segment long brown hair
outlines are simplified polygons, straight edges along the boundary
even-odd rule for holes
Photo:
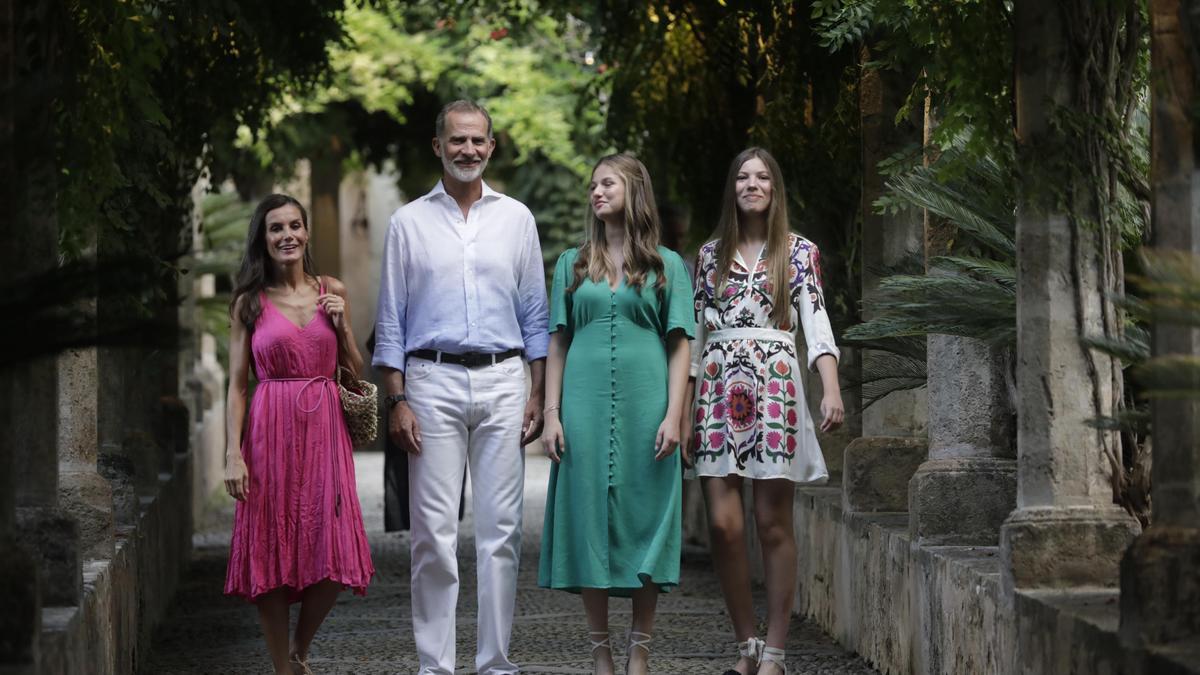
[[[655,290],[662,289],[665,284],[663,259],[657,250],[661,228],[650,176],[645,166],[631,153],[618,153],[601,158],[594,167],[592,174],[603,165],[613,169],[623,182],[625,190],[624,219],[626,234],[624,241],[624,271],[627,285],[640,291],[648,272],[656,273]],[[589,208],[587,239],[581,247],[573,268],[574,280],[567,292],[574,292],[586,277],[597,283],[618,275],[609,255],[604,223]]]
[[[294,197],[282,194],[271,194],[263,199],[257,206],[251,218],[247,234],[245,249],[237,275],[230,310],[231,317],[240,321],[252,332],[262,309],[258,294],[265,289],[273,276],[271,262],[266,245],[266,218],[270,211],[292,204],[299,210],[305,230],[309,229],[306,210]],[[311,255],[311,246],[305,245],[303,268],[307,276],[316,277],[315,267]],[[239,311],[235,317],[234,312],[239,298],[244,297]]]
[[[770,319],[773,324],[784,328],[789,318],[790,298],[789,274],[790,268],[789,229],[786,192],[779,164],[768,151],[760,147],[751,147],[738,154],[730,164],[716,233],[717,273],[716,287],[718,297],[728,279],[729,271],[740,240],[740,228],[736,194],[737,177],[743,164],[754,158],[760,159],[767,168],[771,182],[772,193],[767,215],[766,254],[772,301]],[[751,266],[750,273],[757,262],[746,261]]]

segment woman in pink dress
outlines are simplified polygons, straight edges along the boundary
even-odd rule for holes
[[[307,665],[309,644],[342,589],[349,587],[362,595],[374,571],[356,492],[352,450],[334,378],[338,364],[357,374],[363,363],[352,333],[345,287],[337,278],[316,276],[308,249],[309,234],[306,212],[293,197],[276,194],[263,199],[252,217],[231,307],[230,376],[227,403],[226,489],[237,501],[225,593],[245,597],[256,605],[276,674],[311,673]],[[248,412],[246,406],[248,371],[252,364],[258,384]],[[289,604],[301,602],[298,622],[289,644]]]

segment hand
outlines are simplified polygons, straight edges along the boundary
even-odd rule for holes
[[[539,398],[531,396],[527,402],[524,417],[522,428],[522,436],[521,443],[522,447],[532,442],[542,434],[543,424],[543,401]]]
[[[563,454],[565,453],[565,441],[562,427],[557,414],[553,413],[546,417],[544,428],[541,438],[544,449],[549,458],[556,463],[560,462]]]
[[[669,415],[661,423],[656,436],[655,447],[656,451],[655,460],[661,460],[669,456],[676,448],[679,444],[680,439],[679,420]]]
[[[249,482],[247,469],[240,450],[227,453],[224,484],[228,494],[238,501],[245,501],[248,495]]]
[[[692,444],[694,439],[695,427],[691,418],[687,416],[681,416],[680,433],[680,447],[681,459],[685,467],[690,468],[694,465],[694,461]]]
[[[840,392],[836,391],[825,395],[822,400],[820,407],[823,418],[820,428],[822,432],[830,432],[841,426],[844,420],[844,407]]]
[[[319,296],[317,300],[318,304],[330,318],[335,328],[341,329],[345,310],[345,300],[342,296],[332,293],[326,293]]]
[[[390,440],[411,455],[421,455],[421,438],[419,424],[414,413],[404,400],[393,405],[389,417],[388,427]]]

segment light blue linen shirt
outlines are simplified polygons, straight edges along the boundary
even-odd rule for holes
[[[523,348],[527,360],[546,358],[548,347],[548,307],[541,249],[534,218],[525,205],[482,184],[482,198],[472,205],[465,220],[458,205],[439,182],[431,192],[399,208],[391,218],[383,253],[373,364],[404,371],[406,354],[423,348],[455,353],[478,352],[494,353]]]

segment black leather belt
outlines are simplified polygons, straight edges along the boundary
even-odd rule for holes
[[[408,356],[436,362],[465,366],[469,368],[495,364],[516,356],[524,354],[522,349],[513,349],[498,353],[489,353],[473,352],[458,354],[429,349],[422,349],[408,352]]]

